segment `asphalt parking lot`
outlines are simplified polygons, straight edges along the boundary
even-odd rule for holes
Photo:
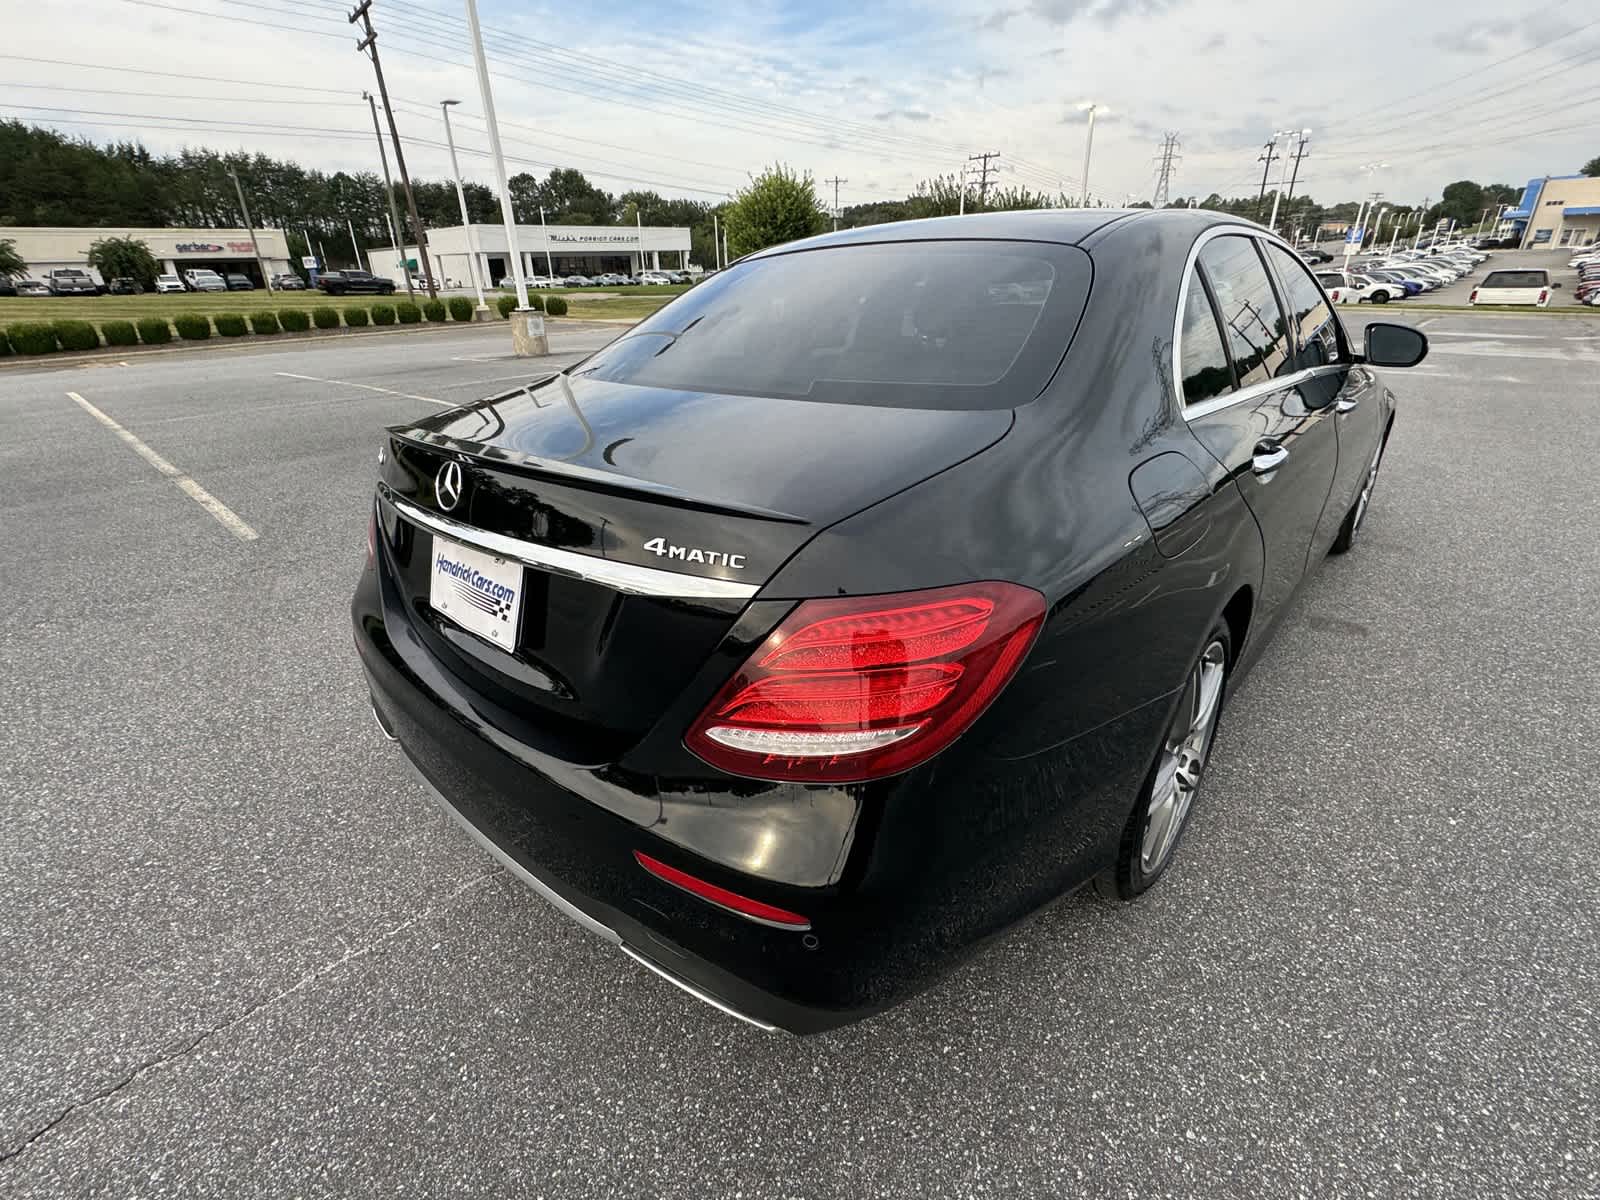
[[[935,989],[876,1019],[810,1040],[758,1033],[692,1001],[550,910],[457,832],[374,727],[348,633],[347,602],[361,563],[378,430],[547,370],[507,356],[503,329],[152,357],[127,365],[0,371],[0,579],[7,616],[0,676],[0,997],[0,1193],[9,1197],[372,1196],[714,1197],[1229,1196],[1579,1197],[1600,1195],[1600,902],[1590,874],[1599,810],[1600,626],[1594,615],[1600,500],[1600,319],[1419,313],[1434,348],[1423,367],[1391,375],[1401,412],[1361,544],[1324,565],[1229,708],[1193,824],[1172,874],[1135,906],[1073,896],[996,943]],[[616,334],[598,325],[558,333],[556,365]]]

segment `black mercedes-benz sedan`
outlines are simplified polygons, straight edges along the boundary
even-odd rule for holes
[[[982,940],[1091,880],[1110,896],[1133,899],[1170,868],[1199,788],[1229,687],[1255,658],[1311,568],[1360,534],[1396,411],[1378,368],[1421,362],[1427,341],[1404,325],[1374,324],[1353,341],[1302,259],[1264,229],[1209,212],[1083,210],[990,214],[853,229],[756,253],[685,294],[588,359],[540,383],[390,430],[381,448],[366,567],[352,604],[355,636],[378,722],[471,833],[555,906],[698,998],[755,1023],[810,1033],[878,1011],[922,987]]]

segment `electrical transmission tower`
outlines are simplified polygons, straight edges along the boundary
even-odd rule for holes
[[[1158,209],[1166,207],[1169,201],[1169,189],[1172,176],[1177,165],[1181,160],[1179,136],[1177,132],[1167,132],[1165,136],[1158,163],[1158,176],[1152,205]]]
[[[989,185],[991,170],[998,174],[998,168],[991,168],[989,160],[997,160],[1000,156],[1000,152],[987,152],[969,156],[969,161],[980,163],[979,173],[979,201],[978,206],[981,210],[985,205],[987,189]]]

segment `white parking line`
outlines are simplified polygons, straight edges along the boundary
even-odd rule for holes
[[[1416,375],[1431,379],[1468,379],[1480,382],[1489,382],[1521,385],[1524,381],[1519,378],[1506,376],[1485,376],[1475,373],[1465,373],[1440,370],[1422,367],[1416,367],[1406,370],[1406,376]]]
[[[458,407],[454,403],[431,397],[405,393],[369,384],[310,376],[280,371],[275,375],[294,379],[356,388],[386,395],[434,404],[444,407]]]
[[[242,541],[257,540],[257,532],[194,480],[181,472],[136,436],[76,392],[66,392],[71,399],[101,423],[112,430],[137,453],[178,487]]]
[[[1480,331],[1469,332],[1446,330],[1435,330],[1429,333],[1429,337],[1464,337],[1496,341],[1506,339],[1533,340],[1548,340],[1548,335],[1536,335],[1505,333],[1495,333]]]

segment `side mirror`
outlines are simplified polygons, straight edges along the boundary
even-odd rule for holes
[[[1417,365],[1426,358],[1429,346],[1426,336],[1418,330],[1409,326],[1391,323],[1375,322],[1366,326],[1364,338],[1364,359],[1371,365],[1387,367],[1405,368]]]
[[[1559,289],[1563,287],[1562,283],[1558,281],[1554,281],[1549,285],[1554,289]]]

